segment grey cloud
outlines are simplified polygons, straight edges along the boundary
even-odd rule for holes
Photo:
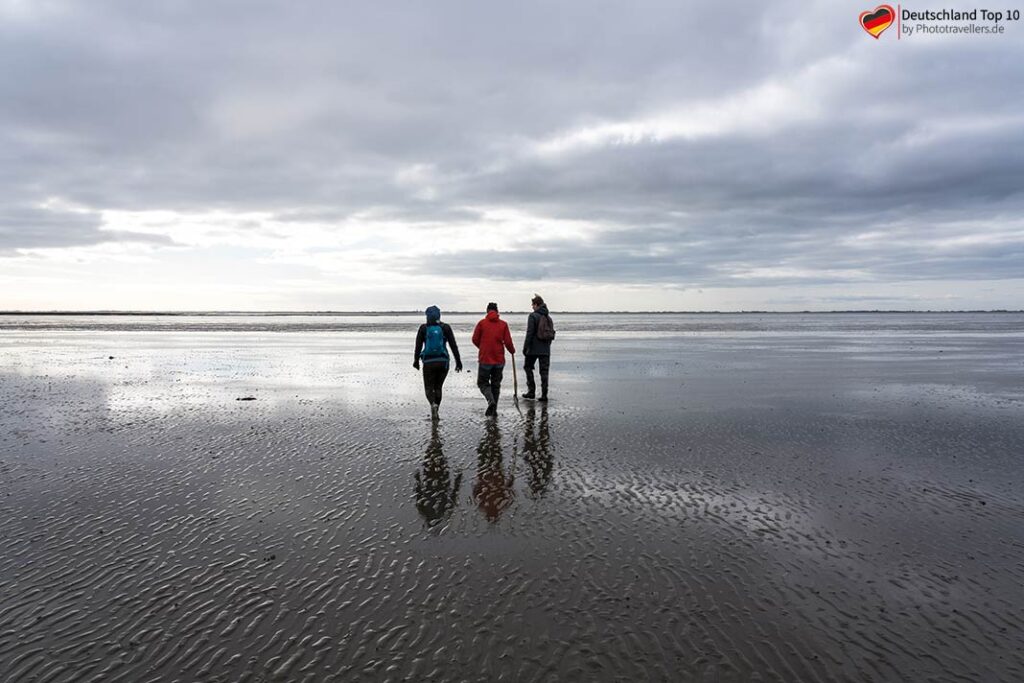
[[[593,238],[512,252],[490,252],[481,244],[433,259],[429,267],[454,275],[523,279],[648,282],[683,287],[856,281],[844,271],[865,272],[868,279],[1002,279],[1024,274],[1024,245],[1018,240],[937,251],[924,239],[933,234],[960,236],[996,229],[1024,211],[1024,128],[1018,122],[1024,81],[1018,66],[1024,50],[1017,37],[907,41],[897,52],[858,33],[852,12],[828,3],[733,3],[691,7],[675,3],[418,3],[397,8],[367,3],[144,3],[121,1],[74,5],[38,20],[0,23],[0,57],[10,66],[0,77],[0,210],[16,218],[18,207],[56,197],[96,208],[267,211],[283,221],[340,222],[357,213],[428,226],[477,222],[482,207],[508,206],[543,217],[593,222]],[[587,148],[544,159],[529,153],[530,145],[578,127],[647,116],[694,103],[720,100],[765,83],[795,83],[809,66],[839,64],[802,105],[820,113],[768,129]],[[102,238],[143,239],[98,232],[95,217],[39,215],[33,229],[0,233],[0,247],[22,243],[81,244]],[[429,195],[395,178],[416,163],[432,165]],[[809,277],[736,279],[736,271],[776,267],[821,274]],[[813,17],[817,25],[789,41],[777,17]],[[891,236],[853,250],[844,240],[872,230]],[[387,268],[420,273],[425,263],[397,256]]]
[[[166,245],[174,244],[164,236],[127,231],[100,230],[101,221],[97,213],[30,207],[0,207],[0,254],[12,252],[17,249],[36,248],[51,248],[92,245],[110,242],[141,242]]]
[[[739,38],[757,27],[742,19],[750,8],[693,10],[662,2],[627,8],[610,2],[552,9],[547,3],[520,3],[515,7],[470,7],[462,3],[435,3],[392,9],[322,2],[299,9],[270,4],[180,5],[188,11],[171,11],[144,3],[98,2],[87,8],[68,3],[65,11],[38,21],[0,27],[0,55],[11,68],[0,85],[4,98],[3,122],[12,148],[27,155],[50,188],[73,200],[136,209],[157,203],[174,208],[311,204],[353,207],[404,202],[404,194],[388,187],[387,179],[403,164],[432,159],[465,170],[487,162],[493,144],[540,136],[576,122],[629,114],[639,97],[648,107],[688,91],[693,98],[729,83],[749,84],[768,70],[766,59],[748,61],[750,45],[737,42],[698,71],[688,66],[708,47],[702,34],[682,42],[679,35],[696,24],[708,29],[732,25]],[[243,115],[274,118],[273,109],[299,110],[261,134],[234,136],[246,123],[230,113],[216,114],[235,101]],[[54,145],[40,150],[38,136],[60,134]],[[62,158],[73,172],[52,174]],[[678,77],[685,87],[664,87]],[[38,138],[24,145],[24,130]],[[38,179],[21,176],[22,188]]]
[[[427,265],[418,259],[400,260],[395,266],[409,272],[440,272],[450,276],[475,277],[497,280],[559,280],[605,282],[644,282],[685,288],[802,285],[955,278],[963,280],[1009,279],[1021,277],[1024,260],[1024,236],[997,246],[980,244],[941,251],[912,241],[859,250],[837,244],[844,234],[826,231],[781,234],[777,225],[775,230],[758,230],[730,235],[658,228],[641,231],[624,230],[596,235],[585,246],[571,240],[548,243],[544,248],[507,251],[480,249],[434,255]],[[771,275],[758,273],[773,268],[781,269]]]

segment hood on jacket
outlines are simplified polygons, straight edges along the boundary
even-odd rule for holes
[[[485,319],[493,323],[499,320],[499,315],[498,311],[494,310],[487,311]]]
[[[426,318],[428,324],[430,323],[439,321],[441,314],[440,309],[436,306],[429,306],[425,311]]]
[[[541,315],[549,315],[549,312],[547,307],[546,304],[541,304],[536,310],[535,312]]]

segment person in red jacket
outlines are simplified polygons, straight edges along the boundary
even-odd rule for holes
[[[508,325],[499,316],[497,304],[492,302],[487,305],[486,317],[477,323],[472,336],[472,342],[479,349],[478,386],[488,403],[485,415],[492,416],[497,414],[497,406],[505,361],[504,350],[514,355],[515,351]]]

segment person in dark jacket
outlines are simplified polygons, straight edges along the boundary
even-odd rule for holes
[[[497,406],[505,361],[505,350],[514,355],[515,350],[507,323],[500,319],[497,304],[492,302],[487,305],[486,317],[477,323],[472,336],[472,342],[479,350],[478,387],[489,405],[484,415],[493,416],[497,414]]]
[[[550,323],[549,311],[541,295],[535,295],[532,301],[533,312],[528,316],[527,329],[523,350],[525,361],[524,367],[527,381],[527,392],[523,394],[523,398],[547,401],[548,397],[550,358],[552,339],[538,339],[538,331],[543,317],[547,317]],[[534,374],[534,367],[538,362],[541,382],[541,397],[536,397],[536,386]]]
[[[431,306],[425,310],[427,322],[420,326],[416,337],[413,367],[418,370],[422,361],[425,393],[431,408],[432,417],[436,419],[442,398],[442,387],[449,370],[449,356],[445,346],[449,346],[456,362],[455,372],[462,372],[462,364],[457,344],[451,328],[448,324],[440,322],[441,312],[437,306]]]

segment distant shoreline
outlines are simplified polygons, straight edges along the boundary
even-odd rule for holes
[[[265,317],[299,317],[304,316],[327,317],[385,316],[422,315],[421,310],[367,311],[138,311],[95,310],[73,311],[58,310],[52,311],[12,311],[0,311],[0,316],[97,316],[178,317],[252,316]],[[927,310],[850,309],[821,311],[804,310],[784,311],[751,310],[735,311],[621,311],[557,311],[556,314],[577,315],[789,315],[885,314],[1022,314],[1024,310],[997,309],[985,310]],[[445,311],[445,315],[482,315],[482,311]],[[503,311],[502,315],[526,315],[530,311]]]

